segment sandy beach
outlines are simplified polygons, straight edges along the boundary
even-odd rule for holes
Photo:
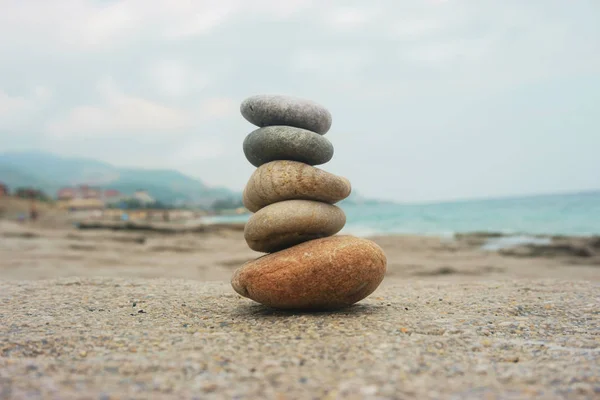
[[[82,230],[63,225],[60,229],[0,221],[0,278],[6,280],[30,280],[73,277],[177,278],[204,281],[229,281],[234,270],[245,262],[264,255],[249,249],[243,238],[243,225],[224,225],[188,233],[165,233],[160,231],[108,230],[102,229]],[[460,281],[475,281],[505,279],[571,279],[600,281],[600,240],[593,238],[556,238],[550,246],[531,246],[538,251],[528,251],[529,247],[525,246],[503,251],[485,251],[480,248],[488,240],[495,240],[486,235],[474,233],[453,238],[442,238],[431,236],[394,235],[368,237],[384,249],[388,262],[385,283],[403,282],[407,280]],[[170,225],[154,224],[158,228],[165,226],[164,232]]]
[[[0,398],[400,398],[596,398],[600,392],[600,328],[598,310],[600,295],[600,251],[594,238],[554,238],[551,246],[525,246],[507,251],[483,251],[480,246],[491,239],[485,235],[467,235],[447,239],[413,236],[382,236],[371,238],[385,250],[388,260],[388,274],[378,290],[356,306],[334,313],[284,313],[266,308],[237,295],[228,283],[232,273],[241,264],[260,255],[247,248],[238,225],[199,232],[174,234],[142,231],[80,230],[68,227],[52,228],[0,222]]]

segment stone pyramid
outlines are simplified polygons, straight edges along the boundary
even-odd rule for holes
[[[283,309],[336,309],[350,306],[371,294],[383,280],[386,269],[386,257],[381,248],[372,241],[347,235],[336,235],[345,225],[346,217],[342,209],[334,204],[349,196],[352,186],[347,179],[314,167],[331,161],[334,153],[333,144],[324,136],[332,125],[332,116],[328,110],[315,102],[290,96],[270,95],[258,95],[246,99],[241,106],[241,113],[245,119],[260,128],[248,134],[243,143],[243,150],[248,161],[257,168],[248,181],[243,194],[244,205],[253,214],[246,225],[244,235],[250,249],[268,254],[243,265],[234,273],[231,284],[237,293],[267,306]]]

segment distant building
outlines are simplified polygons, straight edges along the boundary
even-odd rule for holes
[[[98,199],[89,198],[91,199],[76,198],[71,200],[66,203],[63,207],[67,208],[71,211],[82,211],[99,210],[103,210],[105,207],[105,203]]]
[[[62,206],[71,209],[94,209],[100,207],[100,202],[105,206],[112,207],[117,206],[120,208],[126,208],[127,201],[135,200],[144,206],[150,204],[155,203],[155,199],[145,190],[136,190],[132,196],[126,195],[114,189],[104,189],[94,188],[87,185],[79,185],[75,187],[65,187],[58,190],[57,197]],[[75,200],[95,200],[92,202],[72,202]]]
[[[108,189],[103,191],[102,196],[102,200],[107,204],[111,205],[115,205],[119,203],[124,200],[127,196],[124,195],[117,190],[112,189]]]
[[[137,200],[144,205],[154,203],[155,199],[151,196],[150,196],[146,190],[143,190],[139,189],[134,193],[133,198]]]
[[[9,195],[9,190],[7,185],[1,182],[0,183],[0,197],[7,196]]]
[[[112,189],[106,189],[103,194],[104,198],[109,198],[121,196],[120,192],[116,190]]]
[[[58,195],[59,199],[65,200],[78,199],[100,199],[102,195],[102,191],[99,189],[90,187],[90,186],[84,184],[73,187],[63,188],[59,190]]]
[[[61,188],[57,193],[58,200],[65,201],[69,201],[75,199],[94,199],[111,202],[119,201],[115,199],[122,197],[119,191],[111,189],[104,190],[90,187],[87,185],[80,185],[75,187],[69,187]]]
[[[67,201],[76,198],[77,192],[78,191],[74,188],[61,188],[57,193],[57,198],[58,200]]]
[[[92,188],[87,185],[83,185],[79,186],[79,193],[80,191],[81,198],[88,199],[100,199],[102,196],[102,191],[99,189]]]

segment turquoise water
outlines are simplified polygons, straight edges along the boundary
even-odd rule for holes
[[[514,234],[546,234],[587,235],[600,234],[600,191],[575,194],[549,195],[530,197],[451,202],[447,203],[414,205],[389,204],[371,205],[341,205],[347,216],[347,224],[342,232],[363,236],[378,234],[403,233],[449,236],[455,233],[481,231]],[[246,221],[249,215],[230,217],[218,217],[219,221]]]

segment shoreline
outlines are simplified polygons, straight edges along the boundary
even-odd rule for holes
[[[0,221],[0,279],[18,280],[27,279],[45,279],[57,277],[124,276],[133,277],[166,277],[205,280],[229,281],[234,271],[243,264],[265,254],[250,250],[243,239],[243,224],[171,225],[140,223],[90,224],[87,229],[77,229],[72,226],[50,227]],[[414,279],[474,280],[492,278],[549,277],[570,279],[579,277],[596,281],[600,280],[600,237],[552,237],[543,243],[515,242],[509,246],[492,244],[510,237],[502,234],[475,232],[471,234],[460,234],[450,238],[404,234],[368,236],[370,240],[381,246],[387,256],[387,272],[385,280]]]
[[[155,231],[159,233],[200,233],[210,230],[243,230],[245,222],[237,219],[229,220],[229,218],[215,218],[211,216],[193,220],[170,222],[161,222],[138,220],[120,221],[91,219],[62,221],[65,223],[52,225],[57,221],[45,222],[33,222],[27,221],[22,223],[15,220],[0,219],[0,228],[2,224],[35,229],[68,229],[74,227],[80,229],[126,231]],[[364,229],[346,225],[338,234],[343,235],[352,235],[366,238],[382,236],[406,236],[433,237],[442,239],[451,238],[464,238],[493,239],[511,237],[518,237],[542,239],[600,239],[600,233],[591,233],[571,234],[551,232],[544,233],[523,231],[474,230],[437,232],[415,231],[387,231],[368,228]],[[369,233],[360,233],[360,231]]]

